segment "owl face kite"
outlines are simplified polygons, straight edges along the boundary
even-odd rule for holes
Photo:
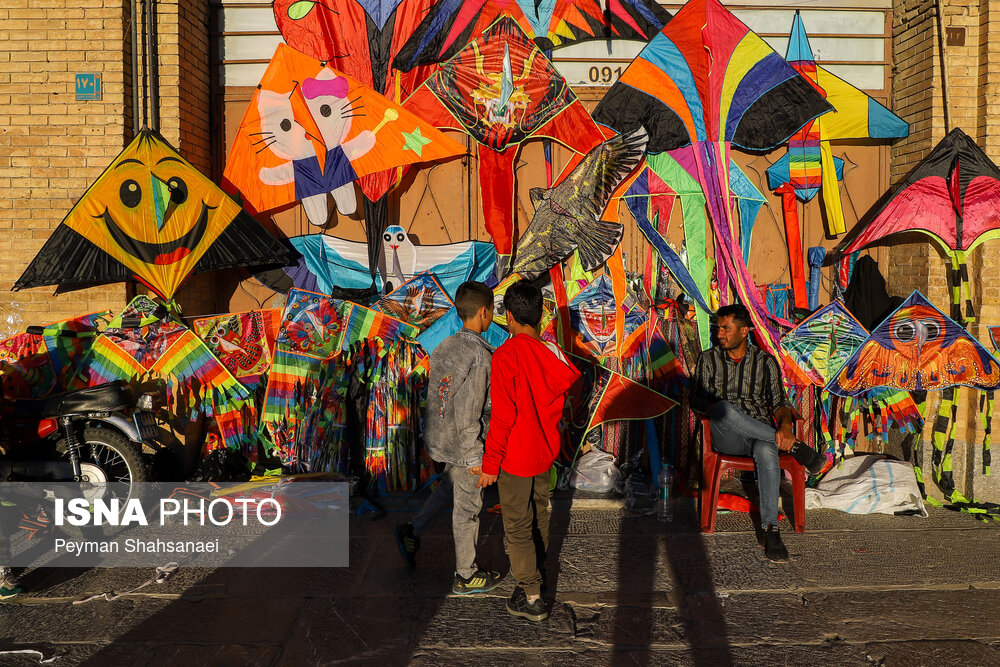
[[[1000,365],[979,342],[960,326],[927,301],[919,292],[915,292],[889,318],[873,330],[867,341],[855,352],[827,387],[833,393],[848,396],[859,395],[875,387],[890,387],[909,391],[942,389],[956,385],[965,385],[983,389],[993,389],[1000,385]]]
[[[281,263],[288,252],[234,201],[169,146],[157,133],[143,129],[81,197],[14,288],[61,283],[112,282],[132,275],[165,298],[171,298],[186,278],[196,271],[238,265]],[[239,249],[227,243],[226,252],[216,257],[210,249],[230,227],[238,227]]]

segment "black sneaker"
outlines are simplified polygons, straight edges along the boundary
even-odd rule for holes
[[[414,528],[412,523],[407,523],[398,525],[394,529],[394,535],[401,555],[409,568],[415,568],[416,565],[415,556],[420,547],[420,539],[414,535]]]
[[[453,594],[464,595],[489,592],[499,586],[503,579],[503,576],[495,572],[489,572],[479,569],[467,579],[464,578],[455,572],[452,590]]]
[[[764,548],[765,556],[770,560],[774,562],[787,562],[789,558],[787,550],[782,542],[779,529],[775,526],[771,525],[759,534],[759,541]]]
[[[821,471],[827,462],[827,457],[802,442],[796,442],[790,451],[790,453],[796,461],[805,467],[810,475],[816,475]]]
[[[534,622],[540,622],[546,620],[549,616],[549,611],[543,599],[540,597],[533,603],[529,603],[523,587],[517,586],[514,591],[510,599],[507,601],[506,606],[508,613],[514,616],[518,616]]]

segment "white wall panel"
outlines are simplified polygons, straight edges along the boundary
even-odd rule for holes
[[[218,29],[221,33],[244,32],[277,32],[278,28],[274,18],[274,14],[270,7],[254,8],[242,8],[228,7],[218,12]]]

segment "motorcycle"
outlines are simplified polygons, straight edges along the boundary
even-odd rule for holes
[[[111,483],[132,483],[149,481],[149,466],[142,453],[144,441],[155,441],[158,434],[152,398],[148,393],[137,399],[122,380],[39,399],[20,399],[4,402],[0,424],[0,445],[6,455],[0,462],[0,478],[7,481],[30,482],[36,481],[75,482],[90,486]]]
[[[155,393],[146,393],[136,396],[125,381],[116,381],[37,399],[5,399],[0,395],[0,481],[21,482],[75,482],[98,496],[108,484],[125,485],[131,495],[133,485],[151,480],[152,458],[143,451],[156,452],[160,447],[158,443],[159,431],[156,418],[159,400]],[[28,327],[28,333],[42,334],[42,327]]]

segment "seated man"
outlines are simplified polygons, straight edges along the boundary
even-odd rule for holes
[[[790,453],[813,474],[821,469],[826,459],[814,450],[796,441],[793,431],[794,414],[785,395],[779,366],[774,357],[751,343],[748,338],[751,322],[749,313],[743,305],[728,305],[717,311],[718,338],[719,346],[702,352],[697,363],[691,401],[693,407],[710,417],[712,443],[715,450],[724,454],[753,457],[757,471],[761,519],[761,541],[768,559],[779,562],[787,562],[788,554],[781,540],[777,518],[781,473],[778,460],[779,450]]]

